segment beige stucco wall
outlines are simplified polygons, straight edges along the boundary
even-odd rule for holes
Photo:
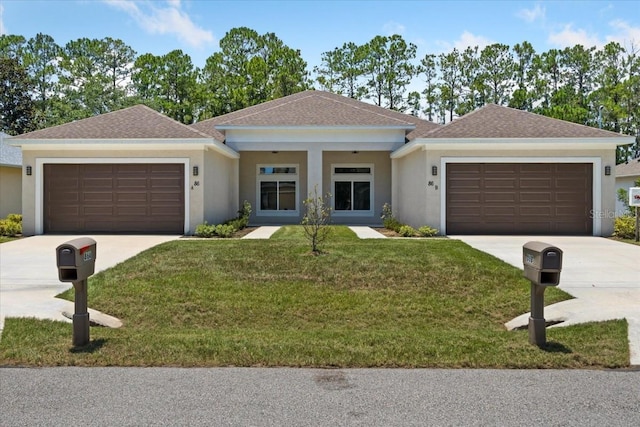
[[[440,229],[438,208],[434,205],[439,202],[437,196],[439,189],[438,177],[430,177],[431,165],[428,161],[426,152],[421,149],[401,158],[393,159],[394,178],[392,208],[394,215],[400,222],[417,227],[428,225],[436,229]],[[429,181],[433,181],[434,186],[428,186]],[[435,188],[438,183],[438,189]]]
[[[9,214],[20,214],[22,211],[22,191],[22,171],[21,167],[0,166],[0,218],[4,218]]]
[[[220,223],[228,219],[235,218],[239,209],[238,198],[238,166],[239,160],[229,158],[209,149],[203,155],[204,169],[200,183],[203,191],[202,197],[204,204],[203,212],[204,216],[203,220],[211,224],[215,224]]]
[[[162,150],[157,149],[139,150],[45,150],[23,149],[23,165],[33,165],[33,175],[22,180],[22,190],[23,232],[27,235],[34,235],[41,230],[41,225],[36,224],[36,205],[41,210],[43,205],[42,200],[36,203],[36,187],[40,188],[39,193],[42,198],[43,172],[42,164],[51,163],[72,163],[111,162],[115,163],[130,162],[150,163],[168,161],[185,164],[186,171],[185,194],[185,202],[188,207],[188,225],[187,234],[193,234],[196,226],[206,220],[213,224],[235,216],[238,208],[237,197],[233,194],[236,190],[234,184],[237,160],[230,159],[214,151],[206,151],[202,149]],[[192,168],[196,165],[200,168],[199,176],[193,177]],[[43,215],[39,212],[40,221]]]
[[[268,151],[242,151],[240,154],[239,167],[239,194],[238,203],[241,204],[246,200],[250,202],[252,206],[252,212],[250,220],[250,225],[287,224],[295,224],[300,223],[303,213],[302,202],[307,196],[307,153],[299,151],[280,151],[275,153]],[[257,198],[257,165],[298,165],[298,214],[290,216],[258,214],[259,202]]]
[[[442,158],[470,158],[469,162],[493,161],[497,158],[503,158],[505,163],[517,161],[547,161],[560,163],[564,161],[591,163],[595,159],[600,160],[599,168],[594,168],[594,192],[599,179],[600,189],[594,197],[593,215],[599,222],[601,232],[597,233],[597,226],[594,222],[594,233],[608,237],[613,231],[613,223],[615,208],[615,179],[613,175],[607,176],[603,173],[605,166],[615,167],[615,150],[604,149],[592,150],[548,150],[544,152],[537,150],[426,150],[418,149],[401,158],[394,160],[394,174],[399,177],[395,185],[394,208],[400,221],[416,227],[426,224],[441,230],[443,224],[441,211],[445,186],[446,174]],[[438,166],[438,177],[431,176],[431,166]],[[433,181],[434,186],[429,186],[429,181]],[[601,206],[596,206],[599,198]]]

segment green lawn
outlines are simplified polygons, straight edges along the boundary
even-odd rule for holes
[[[502,324],[529,309],[529,284],[522,276],[521,271],[453,239],[390,239],[360,240],[347,228],[338,226],[323,255],[312,255],[299,227],[284,227],[269,240],[201,240],[185,239],[160,245],[89,279],[89,306],[122,319],[124,326],[119,329],[91,327],[91,344],[85,348],[72,348],[70,324],[30,319],[7,319],[0,345],[0,365],[163,366],[299,366],[322,367],[497,367],[501,368],[620,367],[629,365],[626,321],[614,321],[547,330],[548,348],[543,350],[529,344],[527,330],[508,332]],[[553,287],[546,292],[547,305],[569,297]]]

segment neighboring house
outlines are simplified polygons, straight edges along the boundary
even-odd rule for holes
[[[22,154],[20,148],[9,145],[9,135],[0,132],[0,218],[4,218],[9,214],[20,214],[22,211]]]
[[[22,147],[25,166],[32,165],[34,173],[24,185],[23,226],[25,234],[111,232],[192,233],[197,225],[206,221],[213,224],[235,216],[242,201],[248,200],[253,208],[251,224],[298,224],[304,213],[303,201],[312,190],[332,194],[333,223],[380,225],[382,205],[390,202],[398,219],[415,227],[429,224],[445,233],[609,235],[613,229],[612,220],[601,213],[614,208],[614,177],[605,175],[605,166],[615,165],[615,146],[631,143],[634,138],[490,104],[445,126],[323,91],[305,91],[188,126],[180,124],[142,105],[14,137],[11,142]]]
[[[630,188],[635,186],[635,181],[640,179],[640,158],[630,160],[625,163],[617,165],[615,168],[616,184],[615,189],[617,198],[618,189],[623,189],[627,191]],[[624,202],[616,201],[616,217],[627,212],[628,204],[628,200]]]

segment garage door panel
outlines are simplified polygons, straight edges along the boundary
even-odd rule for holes
[[[143,177],[118,177],[116,184],[118,189],[148,189],[148,183],[147,178]]]
[[[487,220],[491,220],[496,216],[510,216],[516,214],[516,207],[512,206],[485,206],[483,209],[483,215],[488,216]]]
[[[84,189],[98,188],[101,189],[109,189],[109,190],[113,188],[113,181],[111,177],[88,177],[83,179],[82,180],[82,185]]]
[[[592,207],[592,164],[544,164],[528,163],[498,164],[490,163],[469,164],[447,164],[446,173],[446,225],[448,234],[592,234],[592,221],[588,214]],[[474,182],[474,189],[468,184]]]
[[[101,164],[79,165],[56,164],[44,166],[45,220],[45,233],[125,232],[158,233],[182,233],[184,226],[184,164]],[[69,185],[75,185],[74,191],[69,191]]]
[[[591,199],[590,195],[586,195],[583,189],[583,192],[574,191],[570,192],[558,191],[555,194],[555,198],[556,202],[566,204],[572,204],[585,203]]]
[[[86,202],[112,202],[114,199],[114,193],[110,192],[87,191],[83,193],[83,200]]]
[[[50,212],[49,214],[51,217],[58,218],[76,217],[80,214],[80,210],[79,206],[75,205],[71,205],[65,204],[67,205],[60,205],[59,209],[54,212]]]
[[[484,182],[484,188],[490,189],[499,188],[504,188],[513,189],[517,188],[517,179],[513,178],[486,178]]]
[[[507,174],[516,175],[517,171],[516,165],[510,164],[505,164],[495,163],[493,164],[484,164],[484,168],[478,168],[479,172],[489,176],[493,174]]]
[[[535,176],[551,174],[555,169],[555,164],[537,163],[522,163],[517,165],[519,170],[521,174],[531,174]]]
[[[519,197],[520,202],[528,203],[532,202],[545,203],[551,202],[552,198],[552,194],[548,192],[535,192],[523,191],[519,193]]]
[[[150,183],[151,188],[158,189],[175,189],[177,190],[181,189],[181,185],[182,181],[180,178],[165,178],[161,179],[153,178]]]
[[[66,192],[62,191],[51,192],[51,193],[47,195],[46,200],[56,199],[63,203],[77,203],[80,199],[80,194],[76,191],[70,191]]]
[[[130,192],[132,191],[123,192],[121,191],[116,194],[116,201],[118,204],[123,203],[138,203],[147,204],[150,198],[147,192]]]
[[[481,180],[477,178],[457,178],[451,180],[449,184],[451,188],[458,189],[477,189],[481,188],[482,184]]]
[[[494,192],[485,192],[484,196],[484,201],[488,203],[497,202],[501,202],[506,203],[504,202],[512,203],[517,200],[517,194],[514,192],[502,192],[498,193]],[[480,202],[480,194],[476,192],[476,199]],[[470,200],[474,200],[471,197]]]
[[[82,216],[99,216],[103,217],[109,215],[114,215],[114,209],[110,206],[88,206],[82,208]]]
[[[540,216],[548,218],[549,216],[553,215],[553,211],[552,207],[548,206],[521,206],[519,210],[519,214],[523,221],[527,221],[527,217],[535,216],[540,217]]]
[[[550,178],[542,177],[525,177],[519,179],[519,188],[524,189],[548,189],[552,188],[552,181]]]

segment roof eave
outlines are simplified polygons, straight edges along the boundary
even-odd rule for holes
[[[71,139],[59,138],[53,138],[51,139],[29,139],[13,140],[9,142],[10,145],[18,147],[26,146],[49,145],[59,144],[75,146],[82,145],[102,145],[106,144],[115,145],[119,145],[142,144],[146,145],[159,144],[205,144],[216,140],[213,138],[131,138],[120,139],[116,138],[102,139],[87,139],[75,138]]]
[[[405,125],[407,126],[402,125],[374,126],[360,125],[356,126],[352,125],[341,125],[329,126],[323,125],[319,126],[313,125],[303,125],[297,126],[293,125],[279,126],[240,125],[218,125],[214,126],[218,131],[227,130],[365,130],[369,129],[382,130],[401,130],[410,131],[414,130],[416,126],[412,124]]]

